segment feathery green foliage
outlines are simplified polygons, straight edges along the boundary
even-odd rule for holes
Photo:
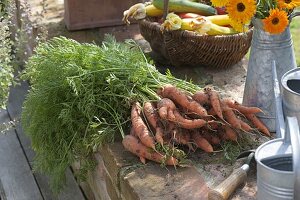
[[[14,75],[13,77],[14,68],[12,65],[12,47],[13,43],[11,39],[10,38],[11,34],[9,29],[10,23],[9,18],[11,17],[8,12],[9,10],[9,0],[5,0],[0,2],[0,108],[4,108],[6,104],[8,98],[9,90],[10,86],[14,83]]]
[[[35,53],[29,60],[23,73],[22,78],[30,81],[31,87],[23,106],[22,117],[22,124],[25,131],[31,138],[33,148],[36,152],[35,169],[48,174],[52,177],[51,187],[57,192],[63,184],[65,169],[76,160],[81,162],[83,174],[94,165],[91,153],[97,150],[98,146],[104,143],[111,142],[118,136],[123,136],[129,131],[131,103],[135,101],[143,102],[159,99],[155,91],[165,84],[169,83],[190,92],[194,92],[200,89],[197,85],[183,80],[177,79],[170,74],[164,75],[159,72],[148,62],[143,53],[134,41],[129,40],[124,43],[117,43],[114,38],[108,36],[100,47],[93,44],[81,44],[73,40],[62,37],[55,38],[38,46]]]

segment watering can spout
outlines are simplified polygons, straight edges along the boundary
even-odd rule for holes
[[[279,138],[290,138],[288,137],[284,137],[285,131],[285,127],[284,116],[282,106],[282,97],[281,95],[279,81],[277,77],[276,62],[277,61],[273,60],[272,66],[272,70],[274,89],[274,93],[276,117],[276,137]]]

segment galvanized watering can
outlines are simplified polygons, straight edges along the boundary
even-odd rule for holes
[[[264,31],[261,19],[254,18],[252,22],[254,26],[254,30],[252,40],[249,60],[243,98],[243,105],[259,107],[265,112],[258,116],[268,128],[270,132],[275,132],[276,127],[275,120],[275,110],[274,101],[272,93],[273,93],[272,70],[271,72],[272,65],[272,61],[276,60],[277,74],[280,81],[283,74],[289,70],[297,67],[293,47],[293,43],[289,26],[285,30],[282,34],[270,34]],[[299,11],[290,15],[290,20],[294,17],[299,15]]]
[[[257,199],[262,200],[300,200],[300,137],[299,133],[300,111],[300,68],[290,70],[283,75],[280,83],[280,86],[277,77],[275,61],[272,66],[272,72],[274,80],[274,88],[276,111],[276,133],[278,138],[269,141],[263,144],[256,150],[255,157],[257,164]]]

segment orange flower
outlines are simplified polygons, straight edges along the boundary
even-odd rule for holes
[[[278,0],[278,7],[282,9],[286,9],[290,10],[295,8],[296,7],[300,6],[300,0]]]
[[[270,10],[270,15],[266,18],[262,20],[263,22],[265,31],[266,31],[272,34],[277,34],[281,33],[285,30],[289,23],[288,17],[286,12],[282,10],[280,10],[276,8],[277,9],[274,9]]]
[[[226,5],[226,10],[228,13],[230,19],[237,22],[244,24],[249,21],[251,20],[251,19],[254,15],[256,11],[256,1],[254,0],[229,0],[227,4]]]
[[[226,5],[228,1],[229,0],[211,0],[212,5],[216,7],[222,7]]]
[[[244,24],[233,20],[230,20],[230,24],[234,30],[236,30],[238,32],[245,32],[249,30],[249,27],[250,21]]]

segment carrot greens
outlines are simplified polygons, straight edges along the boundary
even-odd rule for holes
[[[22,79],[29,81],[31,88],[23,105],[22,117],[21,122],[25,131],[31,139],[33,148],[36,153],[34,165],[35,170],[49,174],[51,178],[51,187],[57,192],[61,189],[64,183],[65,171],[74,161],[80,161],[82,176],[95,165],[91,155],[102,144],[112,142],[118,137],[123,137],[129,133],[130,119],[130,113],[132,102],[137,101],[141,102],[158,100],[157,89],[166,84],[171,84],[188,92],[193,93],[201,89],[200,87],[190,82],[175,78],[170,73],[162,74],[148,61],[138,45],[132,39],[122,43],[117,43],[112,36],[107,36],[101,47],[94,44],[82,44],[70,39],[62,37],[57,37],[38,45],[33,56],[29,58],[28,62],[22,75]]]

